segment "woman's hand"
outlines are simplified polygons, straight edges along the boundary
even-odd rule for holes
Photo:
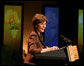
[[[54,49],[47,47],[43,49],[42,48],[41,53],[51,51]]]
[[[58,50],[60,48],[56,46],[50,47],[47,46],[46,48],[49,50]]]
[[[60,49],[56,46],[52,46],[54,47],[47,47],[41,50],[41,53],[51,51]]]
[[[60,48],[56,46],[52,46],[54,47],[50,47],[54,50],[58,50]]]

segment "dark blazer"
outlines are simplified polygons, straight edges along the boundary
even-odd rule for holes
[[[40,53],[43,47],[44,49],[44,47],[41,43],[36,32],[34,31],[33,30],[30,34],[28,41],[28,53],[26,59],[28,62],[28,64],[30,60],[31,62],[31,60],[34,56],[35,53]],[[40,35],[40,38],[43,42],[43,37],[44,36]]]
[[[41,52],[42,48],[44,48],[44,47],[41,43],[38,37],[38,36],[35,31],[32,31],[29,37],[28,44],[28,52],[32,54],[39,53]],[[40,38],[43,42],[43,37],[44,36],[40,35]]]

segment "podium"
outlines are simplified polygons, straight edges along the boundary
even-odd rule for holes
[[[36,60],[35,64],[36,62],[39,66],[39,64],[42,65],[65,65],[67,61],[65,60],[67,60],[66,47],[62,48],[58,50],[50,51],[42,53],[39,53],[35,54],[35,55],[34,59]]]
[[[53,60],[66,60],[67,57],[65,53],[65,48],[62,48],[62,49],[51,51],[46,52],[42,53],[35,54],[35,58],[39,59],[43,59],[46,60],[44,59]]]
[[[34,57],[37,61],[35,62],[39,62],[36,64],[41,64],[41,63],[45,65],[54,65],[52,64],[59,65],[64,65],[68,63],[69,62],[73,62],[78,59],[79,59],[78,52],[77,51],[77,47],[75,46],[69,45],[69,46],[61,48],[58,50],[51,51],[42,53],[38,53],[34,55],[36,56]],[[73,49],[72,50],[72,48],[73,48]]]

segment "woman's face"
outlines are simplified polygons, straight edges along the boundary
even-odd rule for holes
[[[42,31],[43,33],[46,27],[46,21],[43,21],[45,22],[39,23],[36,27],[36,29],[41,33]]]

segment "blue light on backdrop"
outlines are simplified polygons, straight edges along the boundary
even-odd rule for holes
[[[59,29],[58,31],[59,27],[58,29],[59,25],[59,8],[55,7],[45,7],[45,16],[47,17],[48,21],[47,26],[46,24],[46,28],[44,34],[44,43],[45,45],[50,47],[54,46],[58,46],[58,37]]]

